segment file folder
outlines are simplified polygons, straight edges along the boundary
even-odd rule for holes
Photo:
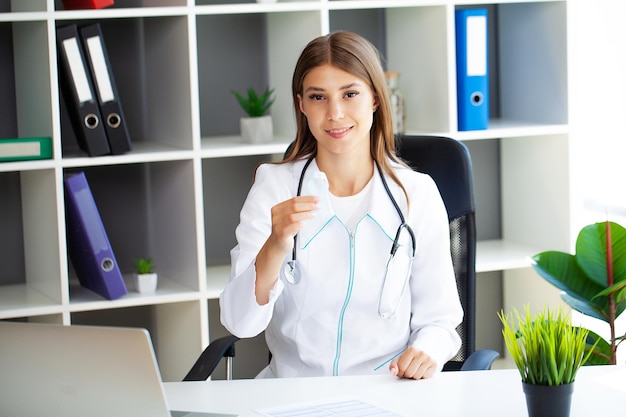
[[[91,78],[84,57],[76,24],[57,28],[57,38],[59,61],[59,68],[62,92],[80,147],[91,156],[110,154],[110,148],[102,120],[97,100],[95,96]]]
[[[476,130],[483,130],[488,128],[489,114],[488,69],[487,44],[487,9],[458,9],[455,13],[457,80],[457,114],[459,131]]]
[[[83,46],[96,91],[100,110],[107,135],[110,149],[112,154],[123,154],[131,149],[130,137],[121,104],[101,29],[100,24],[97,23],[79,28]]]
[[[83,171],[64,178],[68,248],[69,255],[81,285],[110,300],[115,299],[127,294],[127,289],[121,273],[86,177]]]
[[[29,160],[52,159],[52,142],[51,137],[30,137],[28,138],[10,138],[0,139],[0,162],[21,161]]]

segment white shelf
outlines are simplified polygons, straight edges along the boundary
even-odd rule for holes
[[[500,240],[489,240],[487,241],[479,241],[477,245],[477,252],[476,273],[484,272],[499,271],[530,267],[531,265],[531,257],[540,251],[540,250],[511,242]]]
[[[229,279],[230,273],[230,265],[222,265],[209,267],[206,269],[207,283],[206,297],[210,299],[217,299]]]
[[[40,292],[27,285],[5,285],[1,287],[0,296],[0,319],[5,319],[17,317],[24,317],[41,315],[58,314],[62,311],[59,303],[47,297]]]
[[[242,142],[241,137],[236,135],[229,136],[209,137],[201,139],[201,157],[206,158],[213,158],[230,157],[254,155],[260,155],[283,154],[293,139],[284,137],[275,139],[272,143],[250,144]]]
[[[103,10],[62,11],[61,0],[0,0],[0,68],[5,76],[0,79],[2,118],[0,137],[51,136],[54,154],[51,160],[0,163],[0,245],[7,272],[0,275],[0,318],[55,322],[61,324],[86,323],[145,326],[151,330],[165,380],[178,380],[208,341],[220,319],[210,312],[209,301],[217,299],[230,275],[229,256],[239,212],[258,163],[281,156],[295,136],[291,89],[292,68],[304,45],[316,36],[341,28],[361,33],[382,50],[387,67],[400,72],[400,87],[408,103],[407,133],[449,136],[462,140],[476,151],[475,178],[490,180],[476,185],[478,211],[491,207],[497,212],[500,230],[478,243],[477,272],[519,271],[529,266],[529,258],[541,248],[567,249],[570,245],[569,144],[567,89],[567,1],[538,0],[309,0],[266,3],[207,0],[127,0]],[[55,26],[100,21],[131,135],[133,150],[123,155],[89,158],[78,152],[60,117]],[[128,281],[129,294],[111,302],[79,287],[75,280],[66,250],[63,176],[78,169],[86,173],[123,274],[131,274],[133,256],[152,255],[159,268],[159,286],[155,294],[137,294]],[[487,131],[457,132],[454,27],[454,8],[481,5],[494,12],[489,28],[499,48],[489,52],[494,67],[493,114]],[[230,90],[275,87],[276,99],[271,111],[276,138],[272,143],[244,144],[238,134],[241,111]],[[480,231],[493,219],[478,215]]]

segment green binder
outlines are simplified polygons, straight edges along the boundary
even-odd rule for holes
[[[48,159],[52,159],[52,142],[51,137],[30,137],[28,138],[0,138],[0,162],[19,161],[31,160]]]

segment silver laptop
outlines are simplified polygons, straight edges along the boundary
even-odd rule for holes
[[[173,412],[169,410],[158,366],[149,334],[145,329],[133,328],[89,326],[66,326],[46,324],[5,322],[0,322],[0,415],[15,417],[23,416],[104,417],[121,416],[146,417],[213,416],[234,416],[221,414]]]

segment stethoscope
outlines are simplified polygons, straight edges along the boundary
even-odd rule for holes
[[[387,318],[394,317],[397,304],[390,311],[386,312],[381,311],[382,295],[385,290],[385,285],[387,281],[387,273],[396,255],[398,248],[401,246],[399,242],[403,229],[409,234],[411,241],[411,254],[410,259],[412,260],[415,254],[416,249],[416,245],[414,233],[410,226],[406,223],[404,216],[389,188],[386,180],[377,162],[375,161],[376,167],[384,188],[400,219],[400,224],[396,232],[391,248],[386,270],[385,277],[381,291],[381,297],[379,301],[379,312],[382,317]],[[301,280],[301,272],[297,264],[297,247],[298,233],[294,237],[294,243],[292,251],[292,259],[286,262],[283,272],[286,280],[292,284],[298,284]],[[314,157],[310,157],[306,162],[301,172],[299,179],[296,196],[301,195],[305,174]],[[411,272],[407,269],[401,292],[403,292]]]

